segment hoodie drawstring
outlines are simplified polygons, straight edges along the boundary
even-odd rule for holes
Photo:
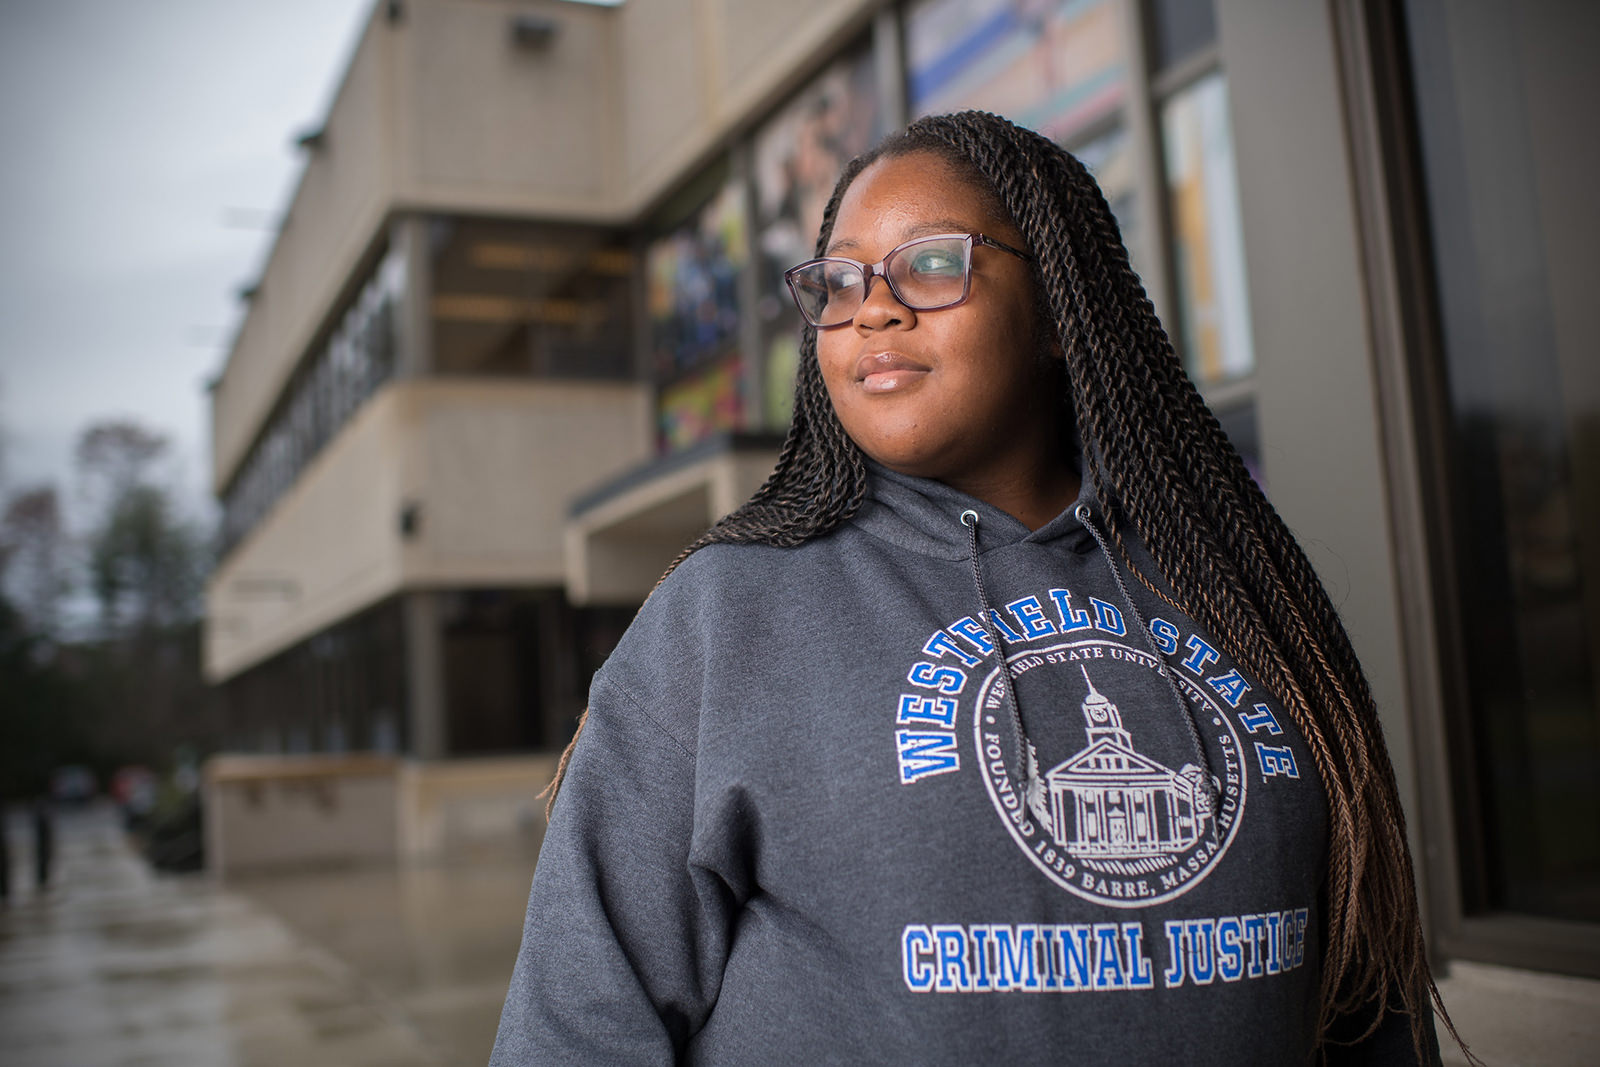
[[[991,642],[1000,670],[1001,683],[1004,687],[1012,723],[1017,765],[1016,781],[1025,783],[1023,797],[1030,800],[1042,794],[1042,785],[1038,780],[1036,761],[1031,758],[1030,748],[1022,722],[1014,682],[1006,663],[1004,645],[992,618],[992,610],[983,581],[978,548],[978,527],[980,518],[976,510],[968,509],[961,513],[960,520],[969,530],[969,555],[980,606],[979,618]]]
[[[1079,503],[1074,510],[1074,515],[1093,537],[1100,549],[1124,603],[1129,610],[1137,629],[1155,660],[1158,670],[1166,681],[1180,711],[1199,761],[1198,766],[1204,770],[1206,790],[1205,799],[1210,803],[1213,814],[1217,809],[1219,788],[1213,775],[1210,760],[1188,702],[1183,696],[1164,656],[1155,644],[1153,636],[1128,591],[1105,537],[1092,520],[1092,514],[1087,504]]]
[[[968,546],[974,581],[980,604],[979,618],[993,646],[994,654],[999,665],[1011,718],[1018,771],[1015,780],[1025,783],[1023,796],[1030,800],[1043,794],[1035,759],[1022,722],[1015,684],[1006,663],[1004,645],[992,617],[993,610],[984,585],[978,547],[978,528],[980,517],[974,509],[961,512],[960,520],[968,529]],[[1165,679],[1185,725],[1204,776],[1205,791],[1197,800],[1210,806],[1211,814],[1218,810],[1219,786],[1212,772],[1210,760],[1188,702],[1183,696],[1175,678],[1128,591],[1105,538],[1093,521],[1087,504],[1078,503],[1074,515],[1098,544],[1118,590],[1161,675]],[[1209,821],[1215,834],[1215,820]]]

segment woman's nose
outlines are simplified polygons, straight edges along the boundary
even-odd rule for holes
[[[886,278],[880,275],[876,275],[866,280],[864,299],[853,320],[856,326],[871,329],[883,329],[898,325],[910,325],[914,320],[914,314],[894,293]]]

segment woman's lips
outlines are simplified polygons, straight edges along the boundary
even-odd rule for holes
[[[887,352],[861,356],[856,365],[856,378],[865,392],[874,393],[892,392],[916,381],[929,372],[929,368],[898,353]]]

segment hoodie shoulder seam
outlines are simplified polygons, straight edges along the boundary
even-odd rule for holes
[[[607,678],[597,677],[595,681],[595,695],[605,692],[616,697],[619,704],[624,705],[636,717],[651,725],[668,739],[671,743],[683,756],[691,761],[695,759],[695,753],[688,747],[665,725],[641,704],[629,689]]]

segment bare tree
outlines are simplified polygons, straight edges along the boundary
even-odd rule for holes
[[[182,514],[160,464],[169,448],[164,434],[125,420],[92,424],[78,440],[76,479],[87,505],[67,516],[58,492],[47,485],[0,497],[0,795],[41,788],[50,768],[65,762],[85,762],[105,772],[124,763],[165,764],[180,745],[209,750],[216,730],[215,698],[200,677],[199,595],[207,560],[205,536]],[[68,575],[77,575],[99,602],[102,625],[94,636],[64,625]]]
[[[11,495],[0,518],[0,586],[34,632],[42,637],[51,638],[58,634],[62,602],[71,590],[70,567],[70,544],[63,522],[57,491],[53,486],[41,485]]]
[[[76,452],[79,483],[89,497],[93,517],[86,539],[88,583],[100,607],[104,637],[109,639],[133,630],[149,630],[188,622],[196,618],[204,565],[203,540],[178,513],[171,490],[157,482],[156,464],[166,455],[170,443],[165,435],[128,420],[107,420],[90,425],[81,435]]]
[[[104,511],[137,486],[151,483],[154,464],[166,455],[170,442],[166,435],[124,418],[94,422],[81,433],[76,448],[75,459],[81,488],[89,495],[93,506]]]
[[[199,537],[174,512],[169,495],[160,488],[136,483],[118,496],[88,537],[88,565],[91,588],[98,601],[107,638],[127,629],[145,630],[184,623],[196,618],[203,573],[203,556]]]

